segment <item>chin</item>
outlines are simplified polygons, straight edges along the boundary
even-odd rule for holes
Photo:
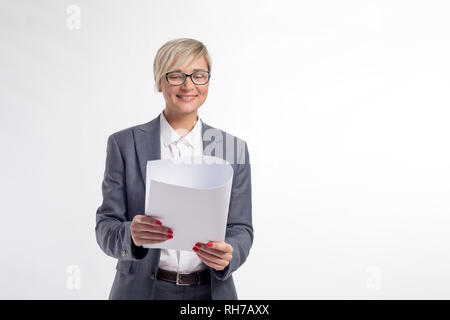
[[[200,106],[194,105],[184,104],[186,105],[177,105],[177,108],[178,112],[188,114],[196,111]]]

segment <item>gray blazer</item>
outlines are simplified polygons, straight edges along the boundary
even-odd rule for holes
[[[106,254],[117,259],[116,272],[109,299],[153,299],[155,286],[155,276],[159,265],[160,249],[148,249],[136,246],[131,239],[130,225],[135,215],[144,214],[145,197],[146,161],[160,159],[160,121],[159,116],[150,122],[125,129],[110,135],[107,142],[106,163],[102,187],[103,201],[96,213],[96,224],[95,228],[97,243]],[[223,131],[212,127],[202,122],[203,154],[220,157],[232,163],[234,172],[225,241],[234,247],[232,261],[223,271],[216,271],[210,267],[212,299],[217,300],[238,299],[232,275],[246,260],[253,242],[251,187],[251,174],[248,150],[246,142]]]

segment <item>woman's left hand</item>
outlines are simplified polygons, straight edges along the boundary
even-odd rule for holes
[[[224,242],[213,242],[211,241],[206,244],[202,243],[197,243],[193,248],[199,258],[208,266],[218,271],[224,270],[229,264],[232,258],[233,251],[233,247],[229,244]]]

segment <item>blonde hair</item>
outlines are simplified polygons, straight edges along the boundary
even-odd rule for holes
[[[153,68],[155,84],[155,88],[159,93],[161,90],[160,82],[167,72],[176,69],[185,63],[190,56],[193,55],[192,61],[204,56],[208,66],[208,71],[211,71],[211,67],[212,65],[210,56],[206,47],[203,43],[195,39],[183,38],[178,38],[167,42],[159,49],[154,59]]]

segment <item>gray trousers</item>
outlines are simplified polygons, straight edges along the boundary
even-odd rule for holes
[[[211,300],[211,285],[210,281],[200,285],[181,286],[171,282],[163,280],[156,279],[156,285],[155,289],[154,300]]]

